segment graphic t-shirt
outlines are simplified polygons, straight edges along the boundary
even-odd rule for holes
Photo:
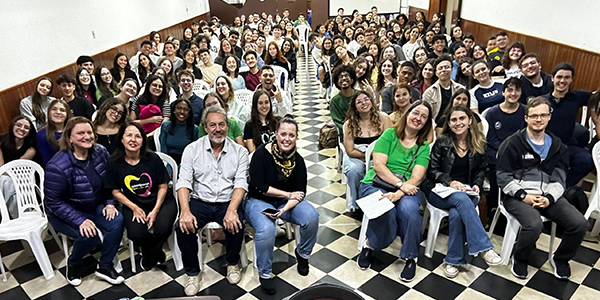
[[[136,165],[130,165],[123,159],[115,159],[111,160],[108,166],[104,180],[106,189],[113,190],[120,190],[128,199],[136,204],[140,203],[145,204],[151,204],[155,203],[157,199],[158,189],[160,184],[168,183],[169,176],[165,167],[161,159],[154,152],[147,152]]]
[[[262,142],[254,147],[258,148],[258,146],[272,142],[275,138],[275,134],[274,131],[270,130],[269,126],[267,125],[261,125],[261,127],[259,131],[260,135],[260,140]],[[248,121],[245,125],[243,139],[245,140],[249,139],[253,139],[253,130],[251,121]]]

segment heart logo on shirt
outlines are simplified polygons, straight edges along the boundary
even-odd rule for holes
[[[126,187],[133,193],[139,196],[143,197],[147,197],[151,194],[150,190],[152,187],[152,180],[148,173],[142,173],[140,177],[137,177],[133,175],[129,175],[124,178],[124,182]]]

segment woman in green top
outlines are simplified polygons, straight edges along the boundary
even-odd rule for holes
[[[402,248],[399,256],[407,262],[399,278],[408,282],[415,278],[416,264],[421,238],[421,228],[422,218],[419,212],[419,207],[423,196],[418,187],[425,175],[429,162],[429,149],[427,137],[432,129],[431,121],[432,111],[430,104],[420,101],[416,101],[393,127],[385,130],[376,143],[373,152],[373,167],[369,169],[359,188],[359,197],[361,198],[379,191],[384,193],[382,199],[387,198],[394,203],[394,208],[377,218],[369,220],[365,243],[357,260],[359,267],[363,269],[369,268],[373,251],[385,248],[391,244],[398,234],[402,240]],[[385,189],[373,181],[376,176],[395,188]]]
[[[229,118],[230,127],[227,136],[240,145],[244,146],[243,137],[243,133],[237,121],[233,118]],[[211,92],[206,95],[204,99],[204,109],[214,105],[217,105],[226,110],[227,110],[227,105],[220,96],[216,92]],[[203,126],[199,126],[198,135],[199,138],[208,135]]]

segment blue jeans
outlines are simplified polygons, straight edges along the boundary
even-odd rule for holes
[[[276,226],[275,221],[263,214],[262,211],[267,208],[272,208],[279,209],[283,208],[287,201],[283,200],[276,202],[266,202],[262,200],[254,198],[250,198],[246,201],[245,208],[245,215],[250,225],[256,229],[254,240],[256,257],[259,276],[264,279],[271,278],[274,246],[276,235]],[[300,242],[297,246],[297,250],[301,257],[307,259],[309,258],[316,242],[319,223],[319,215],[316,210],[308,201],[304,200],[299,203],[292,209],[283,213],[280,217],[283,220],[300,226]]]
[[[429,203],[436,207],[444,210],[448,210],[449,214],[449,234],[448,247],[445,262],[451,265],[459,266],[467,264],[464,248],[465,243],[467,243],[469,254],[473,256],[479,253],[494,248],[488,237],[478,215],[476,210],[478,198],[474,197],[472,198],[463,192],[456,192],[444,199],[440,198],[436,193],[430,192],[428,199]]]
[[[121,241],[124,229],[124,220],[122,214],[118,214],[115,218],[109,221],[102,214],[105,205],[98,205],[91,221],[103,232],[103,241],[101,251],[101,255],[99,263],[99,267],[112,267],[114,258],[118,251],[119,245]],[[98,235],[88,238],[80,234],[79,227],[67,222],[49,212],[48,217],[49,222],[55,230],[65,235],[74,240],[72,251],[68,259],[68,264],[72,266],[77,267],[81,265],[83,257],[94,249],[100,241]]]
[[[201,200],[192,198],[189,203],[191,213],[196,218],[198,229],[201,229],[210,222],[216,222],[223,227],[223,219],[229,206],[230,202],[218,203],[213,203],[205,202]],[[198,254],[197,229],[195,233],[187,234],[182,232],[179,226],[179,222],[176,222],[176,228],[177,239],[182,255],[182,261],[187,275],[195,276],[200,273],[200,267],[197,254]],[[226,251],[225,258],[228,265],[234,265],[240,262],[240,251],[242,246],[244,235],[243,225],[241,230],[234,234],[224,229],[225,237],[225,245]],[[240,222],[244,225],[244,218],[240,206],[237,211]]]
[[[349,206],[353,209],[358,209],[356,202],[358,198],[358,192],[360,181],[364,178],[365,174],[365,162],[357,158],[350,158],[344,151],[344,156],[343,160],[344,166],[344,174],[346,175],[348,188],[349,188],[351,201]]]
[[[394,203],[396,207],[377,218],[370,220],[367,230],[367,239],[370,247],[377,250],[388,247],[394,240],[396,236],[400,236],[402,241],[402,247],[399,256],[404,259],[413,259],[418,257],[419,247],[422,236],[421,232],[422,218],[419,212],[419,207],[423,196],[420,190],[414,196],[406,195]],[[375,187],[371,184],[360,183],[359,197],[364,197],[379,190],[386,194],[386,191]]]

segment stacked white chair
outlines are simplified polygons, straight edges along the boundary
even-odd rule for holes
[[[357,245],[358,250],[361,251],[366,240],[366,234],[369,221],[369,220],[366,215],[364,213],[361,228]],[[365,152],[365,167],[368,169],[370,165],[371,160],[371,156],[375,145],[375,141],[374,143],[371,143]]]
[[[588,208],[584,216],[587,219],[595,217],[596,219],[594,226],[592,230],[591,234],[595,236],[599,235],[600,231],[600,191],[599,187],[600,179],[600,172],[596,178],[590,196],[590,203]],[[592,156],[596,169],[599,170],[600,164],[600,143],[596,143],[592,150]]]

